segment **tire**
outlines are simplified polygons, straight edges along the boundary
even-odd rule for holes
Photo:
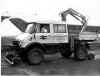
[[[77,49],[76,51],[75,49],[75,55],[74,53],[75,60],[81,61],[82,60],[86,60],[88,55],[88,53],[87,49],[85,45],[81,45],[83,46],[79,46]]]
[[[88,55],[88,60],[93,60],[95,57],[95,55],[91,53],[89,54]]]
[[[66,53],[61,53],[62,56],[66,58],[71,58],[69,57],[73,54],[70,52],[64,52]]]
[[[65,48],[67,49],[62,49],[60,52],[62,56],[66,58],[71,58],[69,57],[73,54],[72,53],[69,48]]]
[[[35,47],[31,49],[30,50],[27,55],[28,63],[31,65],[38,65],[39,64],[44,60],[43,51],[42,49],[38,47]]]

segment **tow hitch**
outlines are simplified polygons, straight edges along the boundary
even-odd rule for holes
[[[12,54],[8,54],[4,57],[5,61],[6,61],[10,64],[12,65],[16,65],[20,63],[21,62],[21,58],[19,56]]]

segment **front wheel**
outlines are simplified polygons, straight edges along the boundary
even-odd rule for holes
[[[41,48],[37,47],[32,48],[28,53],[27,56],[29,64],[36,64],[34,65],[39,64],[43,61],[44,57],[42,52],[43,52]]]

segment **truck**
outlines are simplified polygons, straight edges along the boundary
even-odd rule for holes
[[[84,61],[82,60],[92,59],[94,58],[94,54],[89,54],[88,51],[89,47],[89,43],[94,41],[96,40],[98,35],[97,34],[93,32],[89,32],[85,31],[85,29],[87,25],[87,21],[86,17],[76,11],[71,8],[69,8],[69,9],[60,13],[61,19],[61,20],[62,21],[58,22],[42,21],[32,22],[27,26],[26,31],[17,36],[16,35],[16,40],[12,42],[13,46],[10,46],[6,52],[5,59],[8,62],[12,65],[18,63],[19,63],[19,61],[27,62],[32,65],[34,64],[35,65],[42,63],[45,59],[44,55],[47,54],[51,54],[59,52],[62,56],[66,58],[70,58],[73,54],[73,58],[78,61]],[[80,21],[82,23],[82,27],[81,30],[77,36],[71,35],[70,35],[68,30],[67,21],[66,19],[68,14],[72,16],[76,19]]]

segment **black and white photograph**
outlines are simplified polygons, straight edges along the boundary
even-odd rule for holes
[[[1,61],[1,76],[100,76],[100,7],[99,0],[0,0],[0,15],[1,19],[0,28],[0,37],[1,45],[0,47],[1,51],[0,55]]]

